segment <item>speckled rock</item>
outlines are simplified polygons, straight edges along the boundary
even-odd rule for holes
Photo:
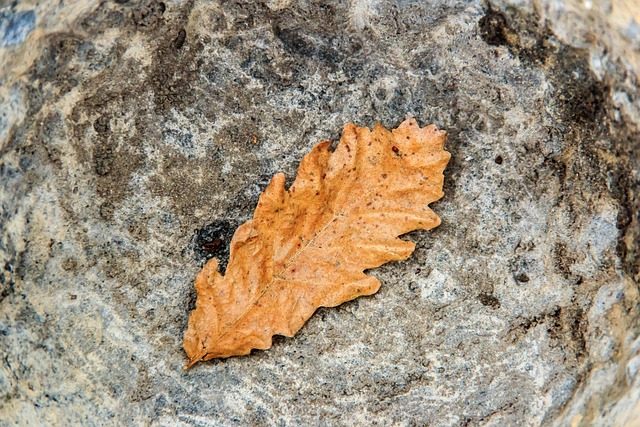
[[[64,1],[18,2],[0,10],[0,374],[0,425],[274,425],[525,426],[634,425],[640,420],[639,257],[640,212],[640,9],[633,0],[595,2],[543,0],[334,1]],[[187,372],[181,341],[194,300],[193,280],[206,259],[216,255],[225,265],[230,237],[237,226],[250,217],[258,197],[272,175],[284,171],[291,182],[299,160],[318,141],[337,138],[344,124],[397,126],[406,116],[447,129],[452,160],[445,174],[445,197],[433,206],[444,222],[435,230],[407,235],[418,246],[411,258],[372,271],[384,284],[376,295],[317,312],[294,339],[276,338],[273,348],[244,357],[202,363]]]

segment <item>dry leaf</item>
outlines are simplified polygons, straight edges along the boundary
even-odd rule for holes
[[[261,196],[252,219],[237,229],[232,240],[229,262],[225,277],[219,273],[217,260],[210,260],[196,278],[197,303],[189,318],[189,325],[184,337],[184,347],[189,359],[188,367],[199,361],[248,354],[254,349],[266,349],[272,346],[272,335],[293,336],[319,306],[335,306],[363,295],[371,295],[379,289],[380,281],[362,272],[393,260],[406,259],[414,250],[415,244],[397,237],[416,229],[428,230],[439,225],[440,219],[427,205],[443,196],[443,172],[451,155],[442,149],[447,135],[432,125],[420,129],[415,120],[409,119],[391,132],[377,124],[372,131],[348,123],[336,149],[332,153],[330,140],[320,143],[301,161],[296,180],[287,192],[284,174],[276,174]]]

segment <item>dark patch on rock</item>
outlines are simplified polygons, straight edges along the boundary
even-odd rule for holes
[[[49,42],[42,55],[37,58],[32,67],[32,80],[47,81],[57,80],[57,89],[63,93],[65,93],[80,82],[78,74],[70,69],[70,64],[81,50],[91,49],[91,43],[73,34],[58,33],[53,35],[49,38]],[[30,110],[33,114],[40,108],[42,98],[49,95],[44,88],[40,88],[43,92],[40,97],[30,98]]]
[[[290,22],[295,22],[295,17],[291,16],[292,11],[289,10],[282,14],[269,14],[270,22],[273,33],[276,38],[282,45],[284,52],[288,55],[294,69],[293,80],[300,80],[305,70],[312,69],[319,65],[323,68],[324,72],[335,70],[351,56],[356,56],[363,46],[357,37],[349,37],[343,33],[345,23],[341,19],[344,15],[339,13],[340,5],[322,4],[314,9],[315,20],[324,24],[303,29],[292,26]],[[350,72],[350,67],[343,67]]]
[[[640,239],[640,227],[628,227],[633,221],[638,222],[638,214],[640,205],[633,189],[640,186],[639,180],[624,172],[638,167],[637,160],[640,155],[640,136],[617,118],[616,108],[611,102],[612,89],[624,83],[613,79],[614,73],[607,73],[604,79],[599,79],[590,69],[588,51],[568,46],[558,41],[549,28],[539,26],[540,19],[535,15],[527,15],[512,9],[498,10],[490,6],[479,24],[481,35],[488,44],[506,46],[512,54],[519,57],[524,63],[542,69],[552,88],[546,96],[546,103],[553,123],[549,129],[550,138],[563,149],[559,152],[551,152],[544,165],[551,166],[559,175],[563,200],[569,185],[577,194],[593,192],[596,188],[606,192],[610,188],[619,205],[618,226],[621,231],[618,241],[618,256],[623,260],[623,265],[629,276],[637,278],[640,274],[640,255],[637,245],[632,245],[632,251],[627,251],[628,241]],[[565,200],[574,219],[580,210],[595,209],[594,204],[577,196]],[[606,162],[596,146],[598,140],[612,141],[611,151],[619,160],[614,163]],[[566,278],[570,275],[568,268],[573,260],[561,261],[562,251],[556,251],[556,265]],[[574,151],[570,159],[561,156],[568,151]]]
[[[180,109],[188,105],[197,105],[194,91],[191,82],[199,80],[199,70],[195,58],[196,52],[204,47],[201,43],[196,42],[187,49],[177,49],[175,40],[165,36],[154,53],[155,56],[145,82],[142,83],[152,90],[155,109],[158,114],[167,114],[173,108]]]
[[[274,26],[274,34],[283,44],[284,48],[290,53],[310,57],[317,53],[315,43],[306,39],[305,35],[293,29],[284,29],[279,26]]]
[[[5,261],[4,267],[2,271],[0,271],[0,303],[8,296],[14,292],[15,283],[13,277],[14,272],[11,263]]]
[[[89,34],[95,34],[98,29],[95,22],[100,22],[104,28],[110,28],[114,29],[125,26],[133,26],[133,24],[129,18],[128,6],[123,8],[124,2],[115,1],[114,3],[107,1],[103,1],[87,17],[79,22],[80,28],[85,32]]]
[[[132,19],[136,26],[142,28],[153,28],[163,24],[163,15],[166,10],[166,6],[164,2],[156,0],[144,0],[137,4],[132,11]]]
[[[477,296],[477,298],[481,303],[482,305],[491,307],[491,308],[495,309],[500,308],[501,305],[499,299],[494,296],[495,295],[482,293]]]
[[[489,6],[484,16],[480,19],[479,24],[480,32],[483,39],[487,44],[495,46],[503,46],[509,44],[508,39],[511,35],[508,27],[506,18],[504,14],[493,9]]]
[[[94,154],[94,167],[95,173],[99,176],[103,176],[107,175],[112,171],[112,167],[114,162],[114,155],[113,148],[111,144],[109,144],[108,140],[103,140],[105,141],[100,141],[101,143],[95,147]]]
[[[531,65],[542,66],[552,52],[551,41],[553,34],[549,28],[540,26],[538,16],[525,14],[515,9],[500,10],[490,5],[478,23],[481,36],[488,45],[507,47],[511,53],[519,58],[524,62]]]
[[[107,114],[99,116],[94,122],[93,125],[94,130],[100,135],[107,135],[110,130],[110,118]]]
[[[72,258],[67,258],[63,264],[62,263],[62,268],[66,271],[74,271],[77,266],[77,262]]]
[[[599,81],[590,69],[587,51],[563,46],[554,54],[554,64],[548,71],[548,76],[552,78],[556,89],[552,95],[556,103],[556,108],[562,112],[562,120],[570,127],[591,130],[595,128],[601,132],[600,121],[603,116],[605,95],[609,90],[603,82]]]
[[[558,114],[560,125],[593,127],[598,125],[597,119],[602,115],[605,96],[608,90],[605,84],[597,79],[590,69],[587,51],[565,45],[558,41],[549,28],[539,26],[540,18],[536,15],[526,15],[511,9],[503,12],[489,7],[485,15],[479,22],[480,31],[483,38],[488,44],[508,47],[511,53],[529,65],[542,68],[547,76],[553,83],[553,88],[549,95]]]
[[[116,209],[116,208],[112,202],[108,201],[104,201],[100,203],[98,211],[100,216],[103,220],[111,220]]]
[[[572,364],[576,365],[583,359],[586,354],[586,343],[584,335],[586,331],[587,325],[586,317],[584,311],[578,307],[556,307],[553,311],[529,318],[519,318],[511,325],[507,335],[507,339],[516,342],[518,341],[532,329],[539,325],[544,324],[550,337],[559,345],[563,345],[563,343],[569,343],[570,345],[567,349],[567,355],[573,356]]]
[[[612,183],[611,188],[613,196],[617,199],[619,204],[618,208],[617,227],[620,231],[617,248],[617,254],[621,259],[624,270],[635,280],[640,280],[640,248],[638,244],[640,240],[640,196],[639,192],[640,186],[640,177],[636,174],[631,174],[627,171],[640,169],[640,133],[632,129],[629,129],[614,120],[611,127],[613,131],[612,139],[614,143],[612,151],[619,162],[608,165],[607,175]]]
[[[623,225],[631,223],[629,212],[638,212],[639,203],[634,195],[634,188],[638,188],[640,181],[627,173],[621,173],[638,167],[637,160],[640,155],[640,138],[636,131],[630,129],[623,123],[617,122],[615,106],[611,104],[611,88],[621,83],[607,79],[599,81],[589,68],[587,52],[565,47],[559,50],[556,65],[549,69],[548,76],[556,88],[552,102],[557,115],[556,125],[552,130],[553,137],[558,139],[566,149],[570,147],[577,152],[571,157],[563,160],[565,172],[566,184],[572,186],[573,190],[584,194],[588,188],[592,191],[597,188],[604,192],[609,191],[618,202],[618,225],[622,231],[618,240],[618,247],[624,246],[629,234],[638,238],[638,227],[627,228]],[[640,270],[638,260],[637,245],[634,245],[635,254],[621,256],[625,269],[631,277],[637,277]],[[577,196],[568,201],[571,210],[576,216],[578,211],[585,209],[595,209],[594,205],[588,206],[589,202]],[[598,150],[597,143],[604,140],[612,142],[610,151],[618,160],[613,163],[606,161],[602,151]]]
[[[175,49],[180,49],[183,47],[186,40],[186,33],[185,29],[181,29],[176,37],[173,41],[173,45]]]
[[[565,244],[557,242],[554,248],[553,255],[556,269],[567,279],[571,278],[572,274],[570,267],[576,261],[573,257],[569,255]]]
[[[559,342],[570,342],[572,349],[575,356],[578,361],[585,357],[586,351],[585,333],[587,328],[587,321],[584,311],[578,307],[559,307],[547,316],[547,330],[551,337]]]
[[[215,257],[219,263],[219,272],[224,273],[229,259],[230,243],[234,233],[240,223],[236,221],[222,220],[217,220],[197,230],[191,240],[191,245],[194,251],[195,259],[201,262],[205,262]]]

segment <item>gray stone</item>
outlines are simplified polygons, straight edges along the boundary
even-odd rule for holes
[[[608,3],[546,0],[454,1],[188,1],[88,2],[40,2],[31,19],[38,25],[31,38],[17,29],[0,55],[0,421],[7,425],[419,425],[444,426],[631,425],[640,418],[640,341],[638,334],[640,123],[638,8],[631,0],[614,0]],[[318,141],[338,138],[344,124],[397,126],[406,116],[447,129],[452,160],[445,173],[445,197],[432,207],[443,219],[438,229],[406,235],[418,246],[411,258],[371,271],[384,285],[376,295],[318,311],[294,338],[277,338],[272,348],[249,356],[201,363],[185,373],[181,339],[195,298],[193,280],[206,259],[216,255],[225,265],[232,231],[251,216],[259,194],[274,174],[283,171],[292,182],[299,160]]]
[[[13,12],[8,8],[0,9],[0,47],[5,47],[17,44],[23,42],[27,36],[35,27],[35,14],[33,10],[17,12]]]

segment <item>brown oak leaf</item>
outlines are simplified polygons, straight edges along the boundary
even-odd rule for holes
[[[440,219],[427,205],[443,197],[443,172],[451,156],[443,148],[447,134],[431,125],[421,129],[413,119],[408,119],[391,132],[378,124],[371,130],[351,124],[346,125],[337,148],[332,153],[330,141],[320,142],[302,159],[295,182],[286,191],[284,174],[276,174],[260,197],[253,218],[238,228],[232,239],[228,267],[224,276],[219,273],[217,259],[210,260],[196,278],[197,301],[184,336],[184,348],[189,358],[187,368],[200,361],[249,354],[252,349],[266,349],[271,346],[273,335],[293,336],[319,307],[332,307],[361,296],[374,294],[380,287],[379,280],[362,272],[393,260],[407,259],[416,245],[397,237],[416,229],[428,230],[439,225]]]

